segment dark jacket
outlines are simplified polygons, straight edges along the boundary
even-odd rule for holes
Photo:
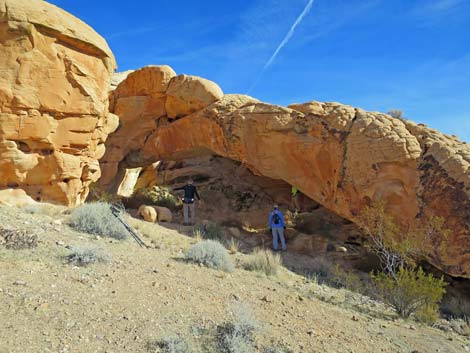
[[[200,197],[195,186],[191,184],[188,184],[184,186],[179,188],[175,188],[174,191],[183,190],[184,190],[184,194],[183,201],[185,203],[193,203],[196,196],[199,201],[200,199]]]

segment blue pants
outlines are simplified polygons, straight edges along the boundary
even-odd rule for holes
[[[285,251],[286,249],[286,244],[284,236],[284,228],[282,227],[274,227],[272,228],[273,244],[273,248],[276,252],[278,249],[278,237],[280,238],[281,242],[282,250]]]

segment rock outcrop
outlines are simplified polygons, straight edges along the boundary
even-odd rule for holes
[[[125,166],[128,160],[130,164],[134,164],[131,160],[134,152],[143,148],[146,140],[159,126],[166,124],[172,119],[180,117],[205,108],[222,97],[222,91],[214,82],[195,76],[181,75],[177,76],[171,67],[164,65],[162,66],[148,66],[130,73],[110,95],[110,111],[118,115],[120,121],[118,130],[112,134],[106,144],[108,150],[101,162],[103,169],[103,175],[100,184],[108,186],[114,180],[120,180],[125,172]],[[115,184],[112,188],[115,192],[119,186]]]
[[[106,155],[115,157],[110,165],[105,165],[105,175],[114,176],[117,170],[146,166],[159,160],[179,160],[207,154],[216,154],[240,162],[256,174],[282,180],[297,187],[305,194],[328,209],[349,220],[355,221],[362,208],[374,200],[382,199],[387,202],[389,211],[394,214],[404,223],[411,223],[418,217],[433,215],[446,217],[447,227],[453,230],[445,253],[436,247],[435,253],[429,254],[429,260],[438,267],[453,275],[470,277],[470,243],[468,239],[470,232],[470,146],[421,125],[337,103],[310,102],[283,107],[263,103],[244,95],[226,95],[218,99],[214,94],[210,100],[203,100],[199,87],[212,87],[201,84],[192,96],[190,89],[183,89],[178,106],[188,107],[195,102],[203,101],[205,106],[195,104],[193,109],[180,109],[177,114],[170,108],[168,91],[161,103],[150,106],[141,102],[135,110],[135,101],[143,102],[152,98],[140,88],[140,96],[133,96],[128,106],[127,100],[118,101],[114,113],[125,116],[126,130],[138,138],[126,141],[127,149],[110,147]],[[142,123],[142,116],[153,117],[153,123]],[[103,185],[113,186],[113,178],[103,179]],[[115,92],[118,92],[129,84],[125,79]],[[114,179],[115,186],[119,185],[122,175]],[[172,79],[179,83],[184,82],[184,78]]]
[[[87,196],[89,184],[100,177],[99,159],[104,155],[106,136],[118,126],[118,117],[108,113],[108,89],[110,78],[116,67],[113,55],[106,43],[93,29],[73,16],[58,8],[41,0],[0,0],[0,188],[21,188],[37,201],[49,201],[73,206],[83,202]]]

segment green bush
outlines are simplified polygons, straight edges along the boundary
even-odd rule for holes
[[[277,275],[282,265],[282,260],[279,254],[274,254],[270,251],[261,249],[258,249],[249,257],[245,264],[245,269],[252,271],[257,271],[265,274],[268,276],[273,276]]]
[[[101,249],[93,246],[79,246],[77,247],[72,247],[71,252],[67,257],[67,262],[73,265],[78,266],[86,266],[95,263],[106,263],[111,260],[111,256],[105,252]]]
[[[193,236],[201,236],[203,239],[220,241],[220,242],[224,239],[225,235],[222,227],[218,224],[214,222],[210,222],[207,224],[198,224],[194,226],[193,231]]]
[[[169,188],[157,186],[152,187],[140,189],[135,192],[133,196],[139,197],[140,196],[146,198],[146,203],[150,203],[157,206],[166,207],[173,211],[177,209],[181,205],[181,201],[175,196],[171,192]]]
[[[71,227],[78,231],[97,235],[110,237],[121,240],[128,237],[128,232],[119,220],[113,215],[109,204],[101,202],[85,204],[74,209],[71,214],[70,223],[69,223]]]
[[[189,261],[197,263],[202,264],[208,267],[218,269],[227,272],[231,272],[234,270],[234,266],[230,257],[227,251],[223,245],[218,242],[211,240],[206,240],[191,246],[188,250],[185,255],[185,259]]]
[[[437,319],[438,311],[438,304],[442,299],[445,292],[445,288],[446,284],[442,278],[438,279],[429,274],[425,274],[421,267],[416,270],[401,267],[396,274],[396,280],[383,272],[376,274],[371,274],[372,279],[376,287],[378,296],[396,310],[399,315],[406,318],[413,314],[418,314],[417,318],[428,321],[432,319],[434,311]]]
[[[254,341],[255,333],[260,329],[260,325],[256,320],[247,306],[242,303],[237,302],[232,304],[231,312],[232,316],[230,320],[217,327],[217,341],[218,351],[222,353],[252,353],[256,352],[254,345]]]

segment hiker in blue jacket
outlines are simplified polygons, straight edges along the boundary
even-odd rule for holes
[[[274,251],[278,251],[278,237],[280,238],[281,242],[282,251],[286,251],[286,244],[284,235],[284,231],[286,228],[285,223],[282,212],[280,211],[278,206],[275,204],[273,209],[269,215],[269,225],[273,238],[273,247]]]

